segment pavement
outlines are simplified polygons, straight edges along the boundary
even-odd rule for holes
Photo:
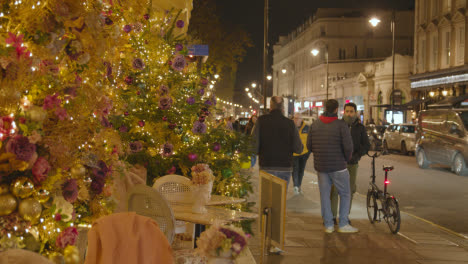
[[[320,210],[320,201],[316,175],[312,172],[306,172],[302,185],[303,195],[293,195],[292,181],[289,186],[287,200],[287,209],[284,254],[264,256],[263,263],[289,263],[293,264],[310,263],[328,263],[332,264],[355,263],[362,264],[371,263],[385,264],[390,263],[429,264],[468,264],[468,239],[455,232],[441,228],[424,219],[416,217],[404,212],[401,213],[402,220],[400,233],[392,234],[385,222],[371,224],[368,220],[364,196],[359,194],[354,195],[353,206],[350,216],[353,226],[359,228],[360,232],[353,234],[343,234],[335,232],[329,235],[324,232]],[[249,242],[249,246],[257,263],[261,263],[260,248],[260,234],[258,230],[258,222],[253,223],[254,235]],[[258,167],[254,166],[252,181],[256,192],[249,197],[250,201],[258,202]]]

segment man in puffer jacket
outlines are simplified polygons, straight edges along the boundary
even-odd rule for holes
[[[352,157],[347,166],[350,176],[350,186],[351,192],[350,207],[349,207],[351,211],[353,196],[356,191],[356,182],[358,166],[358,163],[362,156],[366,155],[369,150],[370,145],[367,133],[365,128],[359,121],[357,114],[357,105],[353,103],[349,103],[344,106],[344,114],[343,119],[346,123],[350,130],[353,143],[353,152]],[[336,188],[332,187],[331,200],[332,211],[335,225],[337,224],[336,220],[338,208],[338,193]]]
[[[350,131],[347,125],[343,120],[339,120],[337,116],[338,104],[337,100],[331,99],[326,102],[325,107],[326,112],[315,122],[311,126],[307,140],[307,148],[314,154],[314,167],[317,172],[318,178],[321,201],[321,211],[326,233],[331,233],[335,231],[334,227],[330,196],[332,184],[337,188],[340,199],[339,232],[344,233],[353,233],[358,232],[357,228],[351,226],[348,221],[350,201],[350,184],[349,173],[347,169],[347,163],[351,159],[353,151],[353,145]]]

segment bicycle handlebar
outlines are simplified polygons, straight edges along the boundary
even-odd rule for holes
[[[382,155],[384,155],[384,152],[382,151],[378,151],[373,154],[374,155],[369,155],[369,151],[365,154],[368,154],[366,155],[372,158],[376,158]]]

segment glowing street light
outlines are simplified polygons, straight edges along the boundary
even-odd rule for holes
[[[269,74],[266,78],[268,79],[266,80],[271,80],[272,78],[271,74],[270,76]]]
[[[285,74],[286,74],[287,70],[286,69],[282,69],[282,73]]]
[[[257,84],[256,83],[252,83],[251,86],[254,88],[256,88]]]
[[[369,23],[374,27],[376,27],[381,21],[381,20],[375,17],[373,17],[373,18],[369,20]]]
[[[249,92],[249,88],[247,86],[245,89],[246,92]]]
[[[317,56],[319,54],[319,50],[318,49],[315,49],[311,50],[311,52],[313,56]]]

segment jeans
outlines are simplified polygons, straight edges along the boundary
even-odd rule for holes
[[[333,215],[331,209],[331,203],[330,196],[332,183],[337,189],[340,197],[339,222],[339,226],[342,227],[346,226],[349,222],[348,217],[349,213],[350,199],[350,188],[349,173],[347,169],[341,171],[333,172],[325,173],[327,172],[318,172],[318,181],[320,193],[322,218],[323,218],[325,227],[331,227],[334,225],[333,220]]]
[[[268,170],[264,170],[264,171],[277,177],[287,181],[287,187],[289,184],[289,180],[291,176],[291,171],[286,171]]]
[[[295,187],[301,187],[302,181],[304,174],[305,167],[308,159],[310,155],[310,153],[309,153],[302,155],[293,157],[293,170],[292,174],[293,182]]]
[[[347,167],[348,170],[350,175],[350,192],[351,190],[350,205],[349,207],[351,211],[352,205],[353,196],[356,191],[356,181],[358,166],[358,164],[349,164]],[[332,185],[331,196],[331,205],[333,217],[335,218],[337,217],[338,207],[338,193],[335,187],[333,186]]]

